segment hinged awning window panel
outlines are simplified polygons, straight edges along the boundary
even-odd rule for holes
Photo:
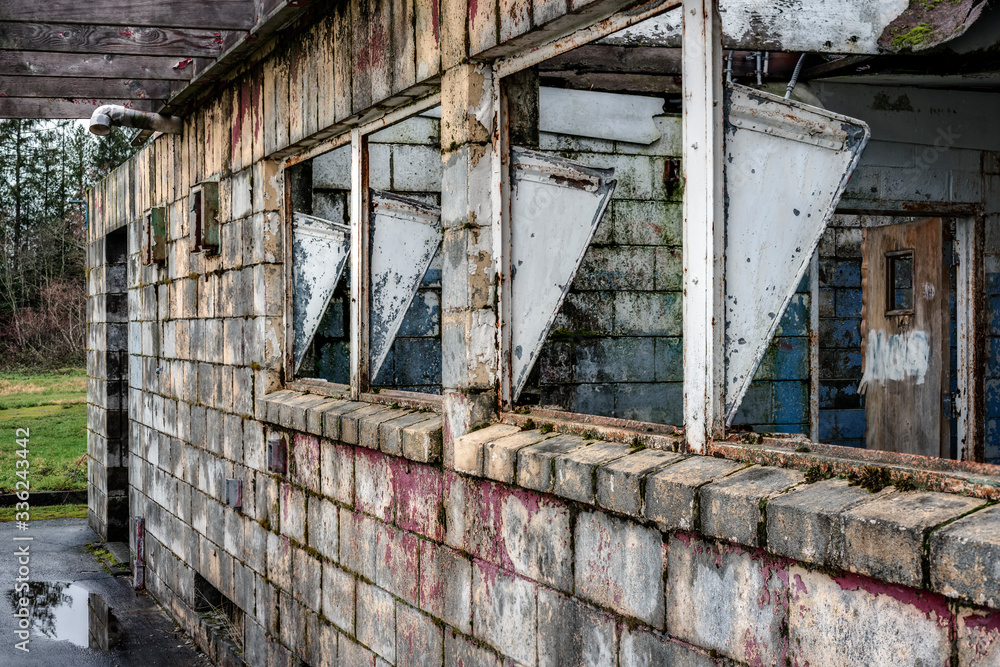
[[[726,86],[725,169],[726,219],[725,294],[726,327],[725,348],[727,425],[732,422],[783,315],[807,269],[812,255],[871,134],[865,122],[738,85]]]
[[[510,233],[511,248],[510,299],[512,397],[516,401],[522,390],[578,270],[615,189],[614,170],[593,168],[570,160],[520,148],[511,149]]]
[[[369,377],[376,378],[390,351],[426,273],[442,242],[441,219],[440,208],[412,199],[372,189],[371,195],[370,246]]]
[[[293,281],[293,346],[294,368],[298,370],[343,273],[349,256],[350,242],[350,226],[340,223],[296,212],[293,217],[292,237],[294,270]]]

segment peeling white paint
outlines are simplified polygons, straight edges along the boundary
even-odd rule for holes
[[[370,267],[371,283],[370,296],[371,300],[369,341],[370,349],[370,378],[376,378],[392,346],[402,322],[441,243],[440,209],[410,199],[372,190],[372,201]]]
[[[768,49],[773,50],[852,54],[879,54],[878,40],[886,27],[909,6],[908,0],[885,0],[879,3],[860,0],[790,0],[779,3],[769,3],[756,0],[738,0],[719,4],[719,13],[721,18],[723,48],[746,50]],[[681,45],[682,18],[680,11],[669,11],[636,24],[604,39],[599,43],[611,44],[677,47]]]
[[[519,396],[606,208],[616,185],[612,169],[593,169],[572,161],[518,148],[512,148],[511,218],[511,362],[514,400]]]
[[[662,135],[653,118],[663,113],[663,98],[545,87],[540,87],[539,92],[539,130],[547,132],[649,145],[659,139]]]
[[[865,370],[857,393],[864,394],[870,384],[875,383],[882,387],[887,381],[901,381],[915,379],[915,384],[922,385],[929,367],[930,347],[928,334],[923,331],[911,331],[900,334],[887,335],[884,331],[870,331],[866,342],[865,359]]]
[[[295,212],[293,219],[293,257],[295,269],[293,279],[293,347],[294,369],[298,370],[340,278],[348,258],[350,241],[350,228],[343,224]]]
[[[727,423],[731,423],[788,305],[804,275],[825,228],[871,134],[866,123],[822,109],[736,85],[728,85],[726,97],[725,178],[726,209],[725,278],[725,398]]]

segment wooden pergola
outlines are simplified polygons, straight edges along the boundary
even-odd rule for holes
[[[0,4],[0,118],[88,118],[100,104],[119,104],[141,111],[173,112],[243,59],[264,38],[287,26],[309,8],[309,0],[74,0],[3,0]]]

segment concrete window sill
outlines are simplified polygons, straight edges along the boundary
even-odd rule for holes
[[[443,421],[441,415],[427,408],[402,408],[389,405],[357,401],[291,390],[283,390],[268,395],[258,401],[256,408],[258,418],[270,424],[340,442],[379,450],[385,453],[424,463],[440,463],[442,456],[442,439]]]

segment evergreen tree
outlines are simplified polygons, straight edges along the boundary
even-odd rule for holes
[[[40,364],[57,366],[82,363],[85,325],[84,316],[85,214],[82,206],[68,202],[86,199],[86,188],[107,175],[134,153],[127,133],[117,128],[107,138],[97,139],[76,121],[0,120],[0,366]]]

